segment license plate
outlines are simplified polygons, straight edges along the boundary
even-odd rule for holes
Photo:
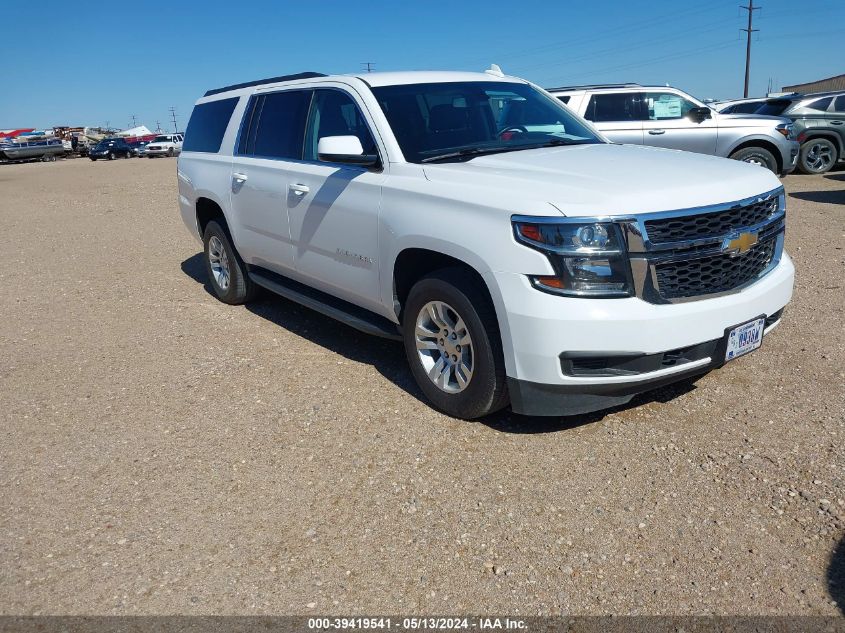
[[[731,360],[755,350],[761,346],[762,342],[765,325],[765,318],[758,318],[753,321],[740,325],[732,329],[728,334],[725,357],[725,361]]]

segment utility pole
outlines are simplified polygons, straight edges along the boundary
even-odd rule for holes
[[[741,31],[745,31],[747,35],[746,60],[745,70],[744,93],[744,98],[748,97],[749,88],[750,70],[751,42],[752,33],[760,29],[752,29],[753,19],[753,12],[756,10],[760,10],[760,7],[754,7],[753,0],[748,0],[748,6],[741,5],[741,8],[748,11],[748,25],[746,29],[741,29]]]
[[[373,62],[362,62],[362,66],[364,66],[366,71],[368,73],[372,72],[374,64]]]
[[[174,128],[174,133],[178,133],[178,129],[176,119],[175,107],[171,107],[169,108],[171,115]]]
[[[132,126],[133,128],[137,126],[136,119],[136,115],[132,114],[134,115],[131,115],[132,119]]]
[[[156,131],[157,133],[161,133],[162,130],[161,129],[160,121],[158,120],[156,120]]]

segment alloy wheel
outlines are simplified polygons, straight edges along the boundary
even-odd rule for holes
[[[211,269],[215,282],[221,290],[226,291],[230,283],[230,271],[228,255],[221,240],[214,234],[209,240],[208,251],[208,256]]]
[[[832,164],[833,160],[832,150],[828,145],[821,143],[812,144],[806,154],[806,158],[805,162],[808,167],[815,171],[819,171],[826,170]]]
[[[473,349],[471,336],[463,319],[451,306],[441,301],[431,301],[424,305],[417,316],[415,330],[415,342],[420,362],[429,379],[441,390],[448,393],[458,393],[467,388],[473,376]]]

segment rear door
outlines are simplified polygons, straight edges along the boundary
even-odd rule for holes
[[[358,166],[319,161],[317,147],[320,138],[331,136],[357,136],[366,154],[381,154],[383,165],[385,155],[377,145],[372,131],[374,127],[362,102],[350,88],[339,86],[315,89],[305,137],[303,161],[290,165],[287,201],[294,261],[298,276],[315,287],[365,307],[380,309],[378,245],[378,224],[382,185],[385,179],[383,168],[371,169]]]
[[[643,124],[641,110],[635,93],[628,92],[618,93],[595,93],[589,96],[584,116],[587,120],[591,121],[598,130],[612,142],[643,145]]]
[[[291,89],[253,95],[246,109],[232,163],[231,182],[231,208],[239,227],[239,249],[246,262],[285,274],[294,268],[287,204],[290,169],[301,161],[305,125],[312,95],[310,89]]]
[[[713,113],[710,118],[699,122],[688,117],[690,111],[700,105],[672,91],[639,92],[645,120],[643,124],[644,135],[643,140],[645,145],[675,149],[707,154],[714,154],[716,150],[718,131],[717,114]]]

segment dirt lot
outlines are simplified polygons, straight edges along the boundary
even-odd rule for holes
[[[447,418],[421,403],[398,344],[368,337],[279,298],[266,298],[248,307],[228,307],[209,296],[198,251],[176,213],[175,160],[132,160],[107,163],[82,160],[0,167],[0,614],[268,613],[648,613],[837,614],[845,605],[845,326],[845,172],[786,179],[791,214],[787,243],[798,269],[797,291],[784,321],[757,352],[699,380],[696,388],[662,390],[609,413],[572,419],[527,419],[505,413],[474,424]]]

